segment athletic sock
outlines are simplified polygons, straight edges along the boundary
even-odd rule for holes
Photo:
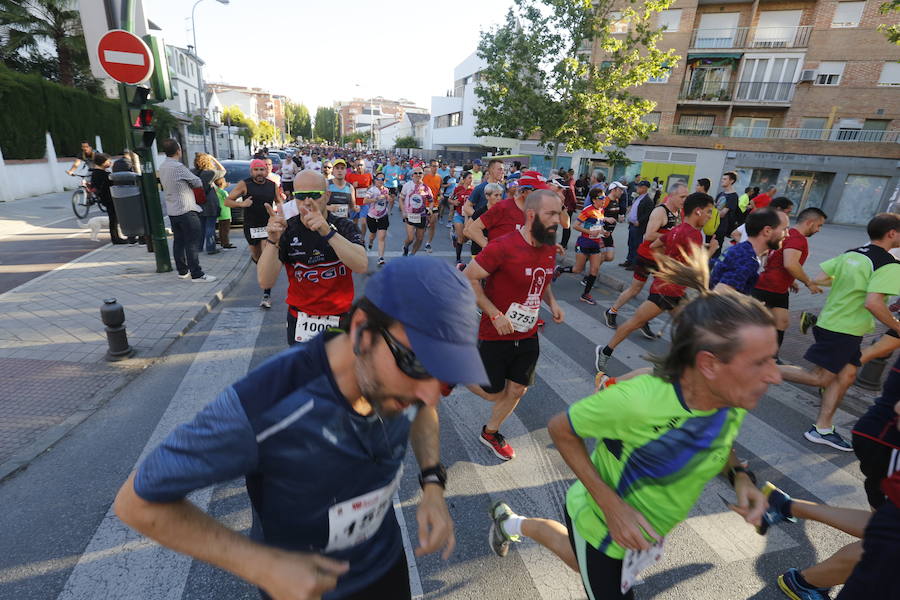
[[[559,267],[559,272],[562,273],[571,273],[573,272],[573,268],[574,267],[570,266]]]
[[[585,279],[586,279],[584,294],[589,295],[596,280],[596,276],[592,275],[588,275]]]
[[[779,349],[782,345],[784,340],[785,335],[785,331],[783,330],[777,330],[777,340]]]
[[[606,356],[612,356],[614,349],[611,348],[607,345],[602,349],[602,353]]]
[[[501,527],[504,533],[509,537],[522,536],[521,526],[525,519],[526,518],[518,515],[512,515],[501,523]]]
[[[607,311],[613,314],[617,314],[618,310],[613,307],[610,307]]]
[[[462,246],[463,245],[458,242],[454,242],[455,249],[456,253],[456,257],[457,263],[461,262],[461,258]]]
[[[834,426],[829,427],[831,428],[824,429],[817,426],[815,426],[816,431],[820,434],[824,435],[829,434],[834,432],[835,430]]]
[[[571,233],[571,228],[564,228],[562,237],[561,241],[561,245],[565,248],[566,248],[570,239]]]
[[[270,295],[271,293],[271,288],[267,288],[263,290],[264,295]]]

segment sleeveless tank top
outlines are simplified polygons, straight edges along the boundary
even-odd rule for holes
[[[336,204],[338,209],[330,211],[336,216],[346,218],[350,216],[352,202],[352,187],[347,181],[341,188],[332,181],[328,183],[327,190],[331,193],[327,204],[333,208]]]
[[[272,205],[275,199],[276,189],[276,184],[270,180],[266,180],[261,184],[255,183],[251,177],[244,180],[247,191],[247,196],[252,197],[252,206],[243,209],[244,221],[245,227],[258,227],[265,226],[268,221],[268,213],[265,208],[264,204],[268,204]]]
[[[675,213],[671,212],[665,204],[659,205],[666,211],[667,217],[666,223],[656,231],[661,235],[672,229],[678,225],[678,217]],[[648,260],[654,260],[653,252],[649,249],[653,241],[643,240],[639,246],[637,251],[640,256]]]

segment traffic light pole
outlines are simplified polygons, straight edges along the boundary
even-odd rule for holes
[[[172,272],[172,268],[157,182],[157,176],[153,160],[151,145],[134,144],[134,130],[129,111],[127,85],[120,83],[118,87],[126,143],[131,146],[141,161],[141,187],[149,228],[148,251],[152,247],[155,256],[157,273]],[[134,34],[134,0],[121,0],[121,29]]]

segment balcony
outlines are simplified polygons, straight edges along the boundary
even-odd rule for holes
[[[686,103],[740,103],[763,104],[789,104],[794,94],[795,83],[791,82],[717,81],[707,81],[696,77],[683,83],[678,99]]]
[[[714,137],[743,138],[777,140],[797,140],[820,141],[850,143],[885,143],[896,144],[900,143],[900,130],[881,131],[854,129],[815,129],[793,128],[751,127],[719,126],[707,126],[695,120],[689,124],[675,124],[670,132],[675,135]]]
[[[791,26],[789,27],[743,27],[723,29],[693,29],[690,45],[690,49],[744,49],[803,48],[808,46],[809,39],[813,26]]]

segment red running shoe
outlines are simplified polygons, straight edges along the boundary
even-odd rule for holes
[[[545,324],[545,321],[542,319],[538,319],[536,324],[538,328],[543,328]]]
[[[440,392],[443,397],[449,396],[455,386],[441,381],[440,384]]]
[[[495,455],[502,460],[510,460],[515,457],[515,452],[509,444],[505,440],[504,436],[498,432],[490,434],[485,431],[485,426],[483,426],[479,439],[484,445],[488,446]]]

